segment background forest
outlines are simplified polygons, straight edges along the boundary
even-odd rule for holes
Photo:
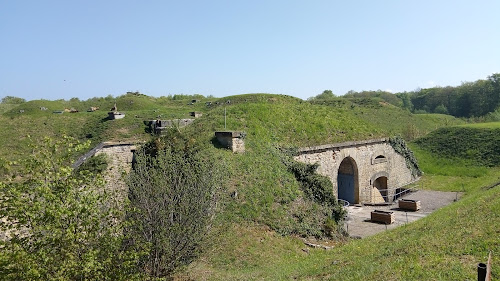
[[[350,91],[341,97],[345,98],[378,98],[386,102],[409,110],[414,113],[427,113],[448,114],[456,117],[473,118],[480,118],[490,121],[496,121],[500,120],[500,111],[498,110],[500,105],[500,74],[496,73],[489,76],[484,80],[478,80],[474,82],[464,82],[459,86],[434,87],[422,89],[418,88],[414,91],[402,92],[394,94],[386,91],[362,91],[360,92]],[[335,97],[332,91],[326,90],[321,94],[309,99],[312,100],[323,100],[334,99]]]

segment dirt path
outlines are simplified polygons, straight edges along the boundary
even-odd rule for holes
[[[348,217],[344,224],[350,236],[363,238],[386,230],[395,228],[401,225],[415,221],[428,215],[438,209],[452,203],[461,197],[462,193],[452,192],[446,192],[421,190],[404,196],[403,199],[420,200],[421,204],[421,209],[415,212],[399,210],[397,200],[394,204],[385,206],[348,206]],[[395,223],[388,225],[370,222],[370,215],[373,210],[391,211],[395,213]]]

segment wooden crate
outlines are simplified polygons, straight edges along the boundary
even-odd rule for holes
[[[371,221],[376,222],[384,223],[387,224],[391,224],[395,222],[395,216],[394,212],[377,210],[375,210],[371,212]]]
[[[412,200],[404,199],[400,199],[399,202],[399,208],[402,209],[414,211],[418,211],[421,207],[420,201],[418,200]]]

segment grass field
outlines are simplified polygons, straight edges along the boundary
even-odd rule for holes
[[[462,161],[452,157],[438,157],[427,148],[441,145],[437,136],[425,145],[411,144],[425,174],[419,183],[420,188],[445,191],[459,191],[467,193],[462,200],[412,224],[364,239],[330,242],[336,245],[333,250],[309,249],[298,236],[293,234],[298,229],[306,230],[318,222],[313,220],[298,222],[293,218],[302,202],[303,192],[293,175],[281,161],[277,147],[298,147],[400,135],[409,140],[424,136],[439,128],[465,124],[452,116],[432,114],[414,115],[399,108],[372,100],[336,100],[329,103],[313,103],[282,95],[253,94],[214,99],[203,99],[193,104],[189,100],[176,100],[135,95],[127,95],[116,98],[97,98],[87,101],[33,101],[14,107],[5,106],[0,108],[4,113],[0,117],[0,158],[11,160],[30,156],[26,136],[30,134],[35,141],[45,136],[56,137],[66,134],[97,143],[101,141],[135,140],[140,141],[151,139],[143,120],[189,118],[189,111],[200,111],[204,115],[183,131],[205,144],[215,157],[223,159],[232,178],[225,185],[227,200],[223,202],[224,210],[218,219],[225,222],[212,242],[213,246],[197,261],[176,277],[198,280],[315,280],[319,279],[342,280],[458,280],[473,279],[477,263],[485,260],[488,250],[499,253],[500,237],[497,227],[500,223],[500,187],[486,190],[481,187],[500,181],[500,168],[476,165],[472,160],[478,150],[471,150]],[[212,144],[215,130],[241,130],[247,133],[245,154],[234,154]],[[116,102],[119,110],[126,113],[126,118],[112,121],[106,120],[107,110]],[[78,108],[80,113],[57,115],[51,111],[71,107]],[[466,125],[466,129],[487,130],[497,128],[494,122],[487,125]],[[302,217],[313,218],[314,205],[299,212]],[[89,106],[101,106],[101,111],[85,112]],[[228,195],[234,191],[239,191],[237,199],[230,199]],[[497,261],[493,272],[500,271]],[[40,106],[48,107],[48,111],[41,111]],[[18,113],[21,108],[26,111],[22,114]],[[209,107],[204,102],[213,102]]]
[[[477,123],[461,125],[461,126],[465,127],[476,128],[485,128],[496,129],[500,128],[500,122],[489,122],[485,123]]]

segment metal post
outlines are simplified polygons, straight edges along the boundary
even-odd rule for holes
[[[487,267],[487,265],[483,263],[479,263],[478,266],[477,270],[478,274],[477,280],[480,281],[485,281],[486,277]]]
[[[224,107],[224,129],[226,129],[226,107]]]

